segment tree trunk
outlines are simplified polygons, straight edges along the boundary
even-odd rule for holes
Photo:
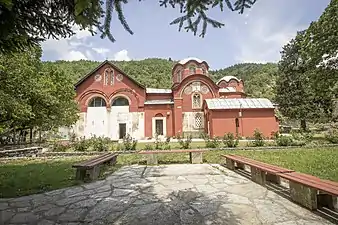
[[[33,141],[33,129],[32,128],[28,129],[30,130],[30,143],[34,142]]]
[[[301,129],[302,131],[306,131],[307,129],[306,120],[303,119],[300,121],[301,125],[300,123]]]

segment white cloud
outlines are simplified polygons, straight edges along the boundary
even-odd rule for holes
[[[128,51],[124,49],[125,50],[122,50],[114,54],[113,59],[113,60],[118,61],[129,61],[131,60],[129,56],[128,55]]]
[[[87,51],[83,51],[79,48],[87,47],[91,46],[85,43],[86,39],[92,36],[89,30],[80,30],[80,27],[76,25],[75,24],[72,28],[75,33],[75,35],[71,37],[67,38],[62,38],[58,40],[54,39],[49,39],[42,43],[42,48],[44,52],[48,52],[51,54],[53,54],[53,58],[61,60],[67,60],[71,61],[73,60],[88,59],[92,59],[92,55]]]
[[[109,49],[105,48],[101,48],[103,47],[99,48],[92,48],[92,50],[99,54],[105,54],[109,52]]]
[[[299,22],[302,15],[293,14],[289,11],[292,9],[286,9],[287,4],[272,5],[272,3],[268,1],[259,1],[248,13],[241,17],[236,17],[238,18],[231,27],[233,38],[236,45],[237,51],[234,55],[235,60],[238,62],[255,62],[259,63],[274,62],[278,61],[280,58],[280,52],[285,44],[296,35],[297,31],[305,29],[308,25],[300,25]],[[284,13],[288,11],[288,15]],[[289,19],[285,19],[286,15]]]

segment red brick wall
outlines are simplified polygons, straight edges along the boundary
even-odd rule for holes
[[[147,94],[146,96],[146,100],[165,100],[172,99],[172,95],[171,93],[169,94]]]
[[[123,77],[122,81],[117,81],[116,76],[119,72],[108,64],[106,64],[99,68],[97,72],[96,72],[90,76],[79,85],[77,86],[76,91],[77,94],[76,99],[79,102],[81,111],[83,112],[87,110],[87,105],[89,100],[94,96],[99,96],[105,99],[107,103],[107,107],[109,108],[111,104],[112,99],[119,95],[124,95],[128,97],[130,101],[130,112],[144,111],[141,109],[140,111],[139,107],[143,107],[145,98],[145,90],[141,87],[136,84],[126,76],[122,73]],[[113,85],[110,85],[110,76],[107,85],[104,85],[104,69],[111,67],[114,71],[114,75],[115,79]],[[94,77],[97,74],[101,74],[101,81],[95,81]]]
[[[162,113],[163,117],[166,117],[166,130],[167,136],[173,136],[173,114],[172,105],[145,105],[145,109],[144,107],[145,113],[145,137],[152,137],[152,118],[156,116],[155,115],[160,113],[161,115]],[[167,113],[168,112],[171,114],[167,115]]]
[[[239,118],[239,110],[215,110],[211,112],[210,123],[212,136],[223,136],[225,133],[230,132],[235,134],[236,130],[235,119],[238,118],[239,120],[239,135],[246,137],[252,137],[256,128],[257,128],[262,132],[265,137],[271,137],[271,131],[278,131],[278,123],[276,120],[273,109],[242,109],[242,118]]]

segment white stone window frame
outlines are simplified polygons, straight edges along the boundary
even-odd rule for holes
[[[202,103],[203,99],[201,98],[203,98],[201,93],[197,92],[194,92],[191,96],[192,105],[192,109],[201,109],[202,107]],[[195,104],[195,99],[193,98],[198,95],[199,97],[199,102],[198,106],[195,105],[194,102]]]
[[[155,137],[156,135],[156,120],[162,120],[163,122],[163,135],[159,135],[159,137],[166,137],[167,133],[166,135],[166,117],[153,117],[152,120],[152,136]]]
[[[107,68],[104,70],[103,77],[103,83],[104,85],[108,85],[109,81],[110,71],[111,73],[111,68]]]

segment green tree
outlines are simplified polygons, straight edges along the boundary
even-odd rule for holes
[[[278,65],[278,72],[276,90],[276,100],[279,105],[279,109],[283,115],[291,119],[295,119],[300,120],[302,130],[306,130],[306,121],[314,118],[314,112],[316,111],[316,107],[314,107],[313,96],[310,84],[308,78],[309,73],[305,69],[303,61],[300,54],[301,48],[301,43],[304,32],[299,32],[296,37],[283,47],[281,54],[281,59]]]
[[[21,53],[10,54],[4,55],[0,55],[0,65],[2,65],[0,73],[0,136],[17,130],[21,130],[37,128],[45,130],[62,126],[70,125],[76,122],[78,109],[74,100],[75,94],[71,80],[65,73],[59,71],[53,66],[42,68],[42,64],[40,60],[41,54],[41,48],[30,48]]]
[[[16,0],[0,0],[0,31],[0,52],[4,52],[24,49],[27,46],[36,45],[47,38],[52,37],[57,38],[62,37],[66,37],[74,35],[71,27],[75,24],[79,25],[81,29],[89,29],[94,35],[96,28],[101,34],[101,38],[107,38],[114,42],[115,40],[111,31],[112,14],[116,13],[118,18],[125,30],[131,34],[133,33],[126,20],[123,13],[123,5],[131,2],[127,0],[76,0],[72,1],[60,0],[32,0],[28,1]],[[183,27],[188,31],[193,32],[195,36],[198,31],[198,26],[202,23],[202,29],[200,36],[204,37],[207,27],[209,24],[218,29],[225,25],[211,18],[206,14],[210,7],[219,7],[222,12],[226,6],[232,11],[236,11],[242,14],[245,8],[250,8],[257,0],[237,0],[233,3],[229,0],[159,0],[159,7],[169,7],[178,8],[183,15],[169,23],[179,25],[179,31]]]

